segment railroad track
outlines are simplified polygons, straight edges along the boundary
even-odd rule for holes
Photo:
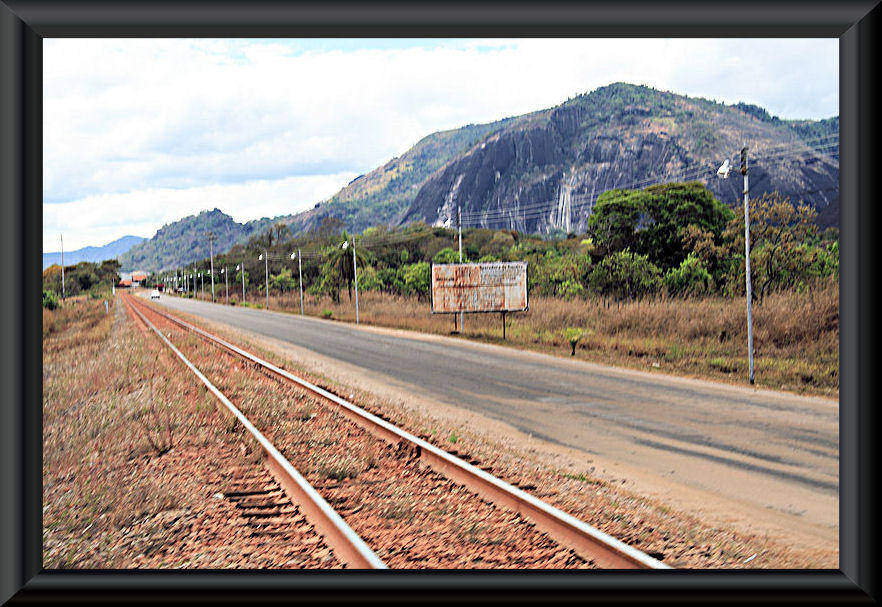
[[[338,396],[192,324],[127,294],[124,298],[136,314],[164,341],[217,398],[222,411],[237,418],[260,446],[268,468],[292,501],[299,505],[336,554],[352,568],[382,568],[387,565],[368,545],[382,551],[394,566],[469,566],[455,556],[455,546],[461,543],[472,559],[488,566],[577,567],[667,569],[667,565],[416,436]],[[291,404],[306,393],[324,406],[292,420],[290,410],[273,401],[273,407],[255,407],[254,419],[261,418],[276,431],[278,448],[168,339],[172,332],[181,337],[182,348],[191,350],[231,393],[243,389],[234,378],[254,373],[274,383],[267,391],[286,386]],[[282,453],[307,465],[323,452],[344,460],[356,453],[370,453],[358,477],[348,482],[331,481],[316,475],[316,490]],[[471,526],[452,534],[457,516],[472,516]],[[389,528],[377,522],[376,511],[399,525]],[[215,352],[218,347],[229,356],[220,358],[199,349],[207,346]],[[173,331],[166,336],[147,316]],[[307,431],[326,438],[304,440]],[[269,393],[249,391],[264,401]],[[240,408],[249,407],[247,396],[240,401]],[[416,461],[427,465],[420,468],[413,466]],[[346,520],[360,530],[363,539]],[[329,501],[343,513],[338,515]]]

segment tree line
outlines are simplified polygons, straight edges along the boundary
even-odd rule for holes
[[[74,265],[64,266],[64,289],[62,289],[62,266],[54,264],[45,269],[42,275],[43,297],[43,307],[53,309],[57,307],[63,291],[65,296],[72,297],[85,293],[95,298],[105,297],[113,285],[117,284],[120,279],[119,271],[121,263],[115,259],[99,262],[80,262]]]
[[[612,190],[598,197],[585,234],[549,239],[508,230],[463,229],[463,261],[528,261],[528,287],[533,294],[567,299],[598,296],[619,300],[656,296],[691,297],[715,295],[734,296],[744,293],[744,243],[743,216],[717,200],[700,182],[662,184],[639,190]],[[289,255],[299,249],[304,253],[301,262],[304,291],[316,295],[327,295],[337,302],[344,291],[351,297],[354,279],[351,244],[353,237],[338,218],[326,217],[312,231],[293,237],[286,224],[278,224],[215,258],[215,278],[224,288],[220,268],[228,268],[231,298],[238,302],[243,275],[247,292],[264,291],[264,263],[258,256],[267,250],[270,292],[275,294],[298,290],[298,262]],[[819,280],[839,277],[838,231],[833,228],[821,231],[815,222],[816,212],[811,206],[770,193],[751,201],[751,268],[755,297],[760,301],[773,291],[806,289]],[[359,288],[427,299],[430,295],[430,264],[459,262],[456,230],[417,223],[403,228],[373,227],[354,237]],[[208,271],[208,258],[187,266],[186,273]],[[175,274],[173,270],[152,276],[158,282]]]

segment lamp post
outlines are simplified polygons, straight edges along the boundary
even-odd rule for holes
[[[214,236],[213,232],[209,232],[208,236],[210,243],[210,261],[211,283],[211,290],[212,302],[214,302],[215,298],[214,278],[213,255],[213,242]]]
[[[241,264],[236,266],[236,270],[241,272],[242,282],[242,305],[245,306],[245,277],[244,260]]]
[[[303,296],[302,279],[302,266],[301,261],[302,257],[300,249],[298,248],[297,252],[292,252],[291,259],[297,258],[298,262],[299,288],[300,296],[300,300],[301,316],[305,315],[304,314]]]
[[[353,281],[355,284],[355,296],[356,318],[356,324],[359,324],[359,310],[358,297],[357,274],[357,269],[354,237],[352,241],[353,263],[353,270],[354,274]],[[349,243],[347,241],[342,244],[343,250],[347,249]]]
[[[752,316],[752,290],[750,260],[750,241],[749,208],[748,161],[748,146],[741,148],[741,162],[740,171],[743,176],[743,199],[745,246],[745,278],[748,336],[749,381],[752,386],[755,382]],[[731,169],[728,158],[720,167],[717,172],[721,178],[728,178]]]
[[[264,249],[264,253],[259,256],[259,260],[265,260],[265,274],[266,296],[266,307],[269,311],[268,288],[268,257],[266,249]]]

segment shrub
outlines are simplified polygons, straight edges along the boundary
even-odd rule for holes
[[[433,262],[436,264],[459,263],[459,253],[452,248],[447,247],[437,252],[433,258]]]
[[[323,309],[320,314],[322,318],[329,319],[333,318],[332,317],[333,313],[332,311],[327,309]]]
[[[430,286],[431,276],[431,272],[430,265],[426,262],[417,262],[419,263],[410,264],[403,266],[399,269],[404,288],[405,294],[415,294],[421,299],[428,295]]]
[[[390,268],[382,268],[377,271],[377,279],[380,284],[382,289],[397,294],[402,292],[404,288],[404,284],[401,279],[398,272],[395,268]]]
[[[584,295],[585,289],[582,284],[573,280],[568,280],[560,285],[559,284],[556,290],[556,294],[560,297],[564,299],[570,300]]]
[[[698,257],[694,253],[690,253],[677,268],[671,269],[665,276],[664,280],[668,291],[671,295],[693,296],[703,296],[709,294],[713,291],[713,280],[710,274],[705,268]]]
[[[538,295],[558,296],[570,299],[584,294],[584,288],[588,283],[588,277],[591,269],[590,260],[586,254],[570,254],[560,255],[549,254],[528,265],[528,287],[535,290]]]
[[[660,270],[644,255],[638,255],[627,249],[607,256],[590,272],[589,283],[592,292],[599,295],[610,296],[619,299],[634,299],[658,292],[663,284]]]
[[[372,266],[367,266],[358,270],[358,288],[363,291],[375,290],[374,291],[382,290],[383,284],[377,270]]]
[[[578,343],[584,334],[584,332],[582,329],[570,327],[565,330],[565,336],[567,340],[571,346],[571,356],[575,356],[575,350]]]
[[[42,295],[42,307],[50,310],[54,310],[58,308],[59,304],[59,300],[57,295],[52,291],[47,290],[43,290]]]

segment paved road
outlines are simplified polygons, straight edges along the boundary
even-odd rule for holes
[[[361,328],[352,325],[259,310],[229,307],[163,296],[162,305],[296,345],[369,372],[373,378],[408,389],[422,397],[465,408],[502,421],[541,438],[594,455],[598,460],[618,463],[752,507],[772,510],[816,526],[825,534],[838,528],[838,402],[619,369],[456,339]]]

